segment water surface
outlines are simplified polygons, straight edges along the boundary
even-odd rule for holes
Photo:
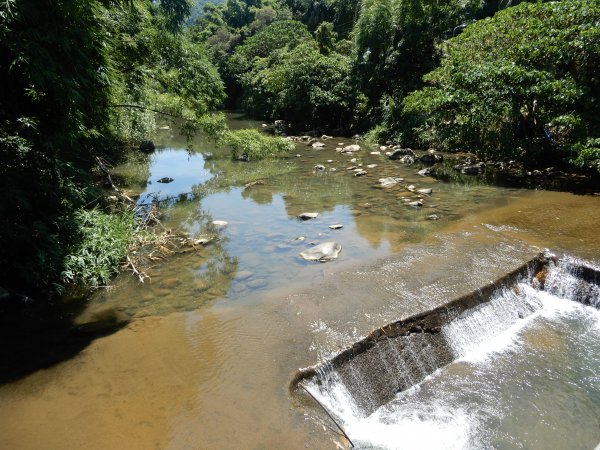
[[[97,449],[334,448],[344,442],[321,423],[316,405],[299,405],[287,392],[291,374],[298,368],[315,363],[385,323],[422,311],[499,277],[546,247],[597,261],[600,250],[596,224],[600,223],[600,198],[562,193],[508,190],[474,184],[460,185],[417,176],[417,167],[406,167],[371,153],[365,143],[355,162],[335,151],[338,142],[352,143],[346,139],[329,141],[323,151],[299,145],[292,156],[270,163],[234,163],[209,142],[196,141],[191,152],[166,130],[157,151],[146,159],[117,168],[118,179],[144,204],[158,200],[164,225],[197,236],[213,233],[219,239],[194,252],[161,260],[146,269],[151,278],[143,284],[128,276],[119,277],[114,288],[97,296],[80,318],[83,323],[106,310],[117,310],[133,321],[117,333],[97,340],[71,359],[0,387],[0,448],[82,448]],[[339,260],[323,264],[303,262],[297,254],[313,243],[335,240],[343,246]],[[434,192],[418,210],[406,205],[402,197],[415,198],[405,186],[432,187]],[[388,191],[377,187],[377,180],[386,176],[404,177],[406,181]],[[353,177],[347,166],[377,164],[366,177]],[[529,399],[515,405],[515,417],[527,417]],[[295,215],[312,211],[321,213],[316,220],[300,222]],[[572,430],[592,434],[598,425],[581,424]],[[510,435],[520,422],[498,428],[498,435]],[[225,229],[216,229],[210,225],[214,219],[230,222]],[[532,427],[529,433],[543,441],[545,429]],[[500,407],[511,409],[511,399],[501,399]],[[164,176],[175,178],[171,184],[156,183]],[[550,351],[547,358],[561,362],[563,357]],[[313,170],[316,163],[328,167],[323,173]],[[329,224],[344,224],[342,230],[329,230]],[[265,182],[245,188],[251,181]],[[575,358],[586,358],[575,349]],[[440,220],[427,220],[434,213]]]

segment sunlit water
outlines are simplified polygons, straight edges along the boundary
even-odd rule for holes
[[[421,177],[416,173],[422,166],[406,166],[390,160],[383,154],[370,154],[380,147],[361,142],[361,150],[349,156],[335,151],[342,142],[346,145],[356,141],[340,138],[323,140],[326,146],[319,150],[299,143],[293,153],[283,158],[248,163],[231,161],[228,151],[202,139],[195,142],[191,150],[166,137],[165,145],[147,157],[138,155],[133,162],[115,168],[115,173],[129,194],[136,196],[138,204],[149,208],[153,202],[158,205],[163,226],[180,231],[193,238],[209,235],[218,237],[209,245],[185,256],[171,258],[167,264],[158,264],[145,268],[151,279],[141,287],[134,279],[122,281],[115,292],[97,297],[94,302],[102,308],[113,305],[136,317],[194,309],[206,302],[220,298],[244,301],[263,292],[305,286],[322,280],[325,272],[356,264],[364,264],[395,253],[407,244],[419,242],[448,224],[477,211],[506,204],[512,199],[527,195],[527,191],[502,189],[478,184],[464,185],[441,182],[429,177]],[[342,251],[337,261],[324,264],[304,261],[298,253],[327,240],[341,243]],[[405,178],[397,186],[383,189],[377,180],[391,176]],[[319,212],[317,219],[302,221],[296,216],[305,212]],[[360,166],[367,171],[367,176],[357,177],[347,168]],[[422,195],[407,190],[410,185],[412,189],[433,188],[432,195]],[[217,229],[210,224],[215,220],[227,221],[227,227]],[[420,208],[407,205],[408,200],[421,199],[424,205]],[[157,181],[170,176],[174,181],[165,184]],[[342,229],[329,229],[330,225],[342,224]],[[314,169],[317,164],[325,165],[325,170]]]
[[[120,277],[113,288],[96,296],[76,322],[93,321],[104,312],[116,311],[132,322],[117,333],[96,340],[71,358],[0,387],[0,449],[208,449],[335,448],[346,443],[328,428],[315,404],[298,404],[287,388],[295,369],[314,364],[384,324],[437,306],[503,275],[545,247],[598,261],[600,253],[597,225],[600,221],[600,198],[562,193],[507,190],[479,185],[446,183],[416,175],[418,168],[389,161],[364,144],[354,163],[334,150],[338,143],[351,140],[334,138],[323,151],[301,146],[286,158],[270,163],[234,163],[210,142],[195,141],[192,152],[170,131],[161,131],[156,152],[115,168],[115,181],[141,204],[159,200],[163,225],[196,236],[214,232],[218,239],[192,253],[173,256],[144,268],[150,277],[143,285],[128,275]],[[544,326],[545,315],[531,322],[532,331],[520,330],[507,349],[479,362],[460,361],[397,400],[409,405],[404,416],[379,421],[382,431],[354,431],[363,444],[396,432],[391,444],[419,448],[409,437],[420,431],[420,448],[481,447],[540,448],[552,438],[560,445],[547,444],[545,448],[573,448],[590,442],[598,428],[595,389],[589,370],[597,361],[597,339],[582,345],[568,334],[592,320],[572,320],[574,310]],[[509,369],[514,360],[516,374],[524,368],[540,375],[556,369],[556,380],[571,376],[571,382],[550,409],[550,382],[524,383]],[[313,243],[334,240],[343,245],[339,260],[321,264],[302,261],[298,254]],[[434,189],[419,210],[405,205],[403,197],[412,198],[407,185]],[[377,180],[386,176],[405,177],[405,181],[387,191],[377,187]],[[545,414],[562,417],[563,435],[549,431]],[[355,178],[345,168],[361,163],[368,176]],[[320,212],[318,219],[302,222],[295,217],[302,212]],[[228,227],[218,230],[209,227],[213,220],[229,221]],[[234,127],[258,125],[238,118],[229,124]],[[172,184],[157,183],[161,177],[173,177]],[[316,163],[328,167],[324,173],[314,171]],[[329,230],[328,225],[343,224],[342,230]],[[575,446],[564,445],[570,435]],[[246,189],[247,182],[263,181]]]
[[[324,375],[329,378],[328,383],[320,387],[311,382],[309,388],[322,404],[335,414],[354,444],[360,448],[403,449],[407,448],[430,449],[508,449],[517,448],[540,449],[593,449],[600,439],[600,310],[570,300],[570,296],[562,297],[521,284],[518,298],[510,288],[500,293],[490,302],[444,326],[441,331],[457,358],[453,363],[435,371],[418,384],[396,395],[395,399],[366,415],[355,402],[352,394],[333,371]],[[548,289],[555,294],[572,294],[577,279],[559,271],[550,277]],[[529,314],[521,319],[515,319],[515,309],[524,304]],[[597,288],[591,287],[590,297],[598,301]],[[402,371],[400,365],[395,370]]]

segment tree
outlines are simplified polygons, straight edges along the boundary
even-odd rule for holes
[[[441,66],[424,77],[428,86],[409,95],[404,104],[404,115],[419,119],[418,133],[424,144],[452,150],[466,149],[497,158],[517,158],[530,164],[556,164],[569,159],[581,165],[598,165],[600,153],[598,149],[600,110],[599,100],[600,88],[597,72],[600,65],[600,8],[597,1],[566,0],[540,4],[523,3],[498,13],[492,18],[480,21],[470,26],[460,35],[444,45]]]
[[[114,138],[131,138],[131,130],[144,128],[148,123],[133,124],[137,119],[124,102],[138,110],[162,108],[195,118],[208,117],[204,114],[217,104],[223,93],[217,73],[198,46],[192,46],[181,32],[181,25],[189,6],[185,0],[166,0],[156,3],[149,0],[64,0],[60,2],[32,0],[8,0],[0,3],[0,122],[0,188],[4,192],[0,204],[0,286],[29,293],[59,282],[70,252],[83,239],[81,214],[86,208],[105,206],[92,181],[91,170],[95,163],[94,157],[116,147]],[[203,124],[211,128],[215,122],[207,119]],[[130,121],[129,126],[121,127],[123,121]]]

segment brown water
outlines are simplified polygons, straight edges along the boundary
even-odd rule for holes
[[[298,146],[296,156],[269,163],[233,163],[208,143],[198,142],[189,154],[165,131],[164,149],[149,157],[148,164],[123,166],[117,170],[144,203],[153,198],[161,201],[164,225],[184,229],[195,237],[209,233],[219,236],[215,242],[190,254],[177,256],[147,269],[151,279],[142,285],[127,277],[120,277],[114,289],[97,296],[78,320],[85,322],[110,310],[133,319],[125,329],[95,341],[73,358],[0,387],[0,448],[30,449],[121,448],[131,449],[298,448],[334,448],[343,441],[316,420],[313,405],[300,405],[288,394],[288,382],[294,369],[312,364],[384,323],[427,309],[500,276],[544,248],[598,261],[600,253],[597,225],[600,221],[600,197],[553,192],[508,190],[473,184],[464,186],[418,177],[416,167],[405,167],[374,154],[364,144],[354,164],[334,150],[340,140],[327,141],[324,151]],[[297,255],[313,242],[338,241],[343,247],[339,260],[324,264],[303,262]],[[405,205],[402,198],[415,196],[404,188],[410,184],[435,190],[419,210]],[[377,188],[377,179],[387,176],[404,177],[406,181],[391,189]],[[345,167],[362,164],[368,176],[355,178]],[[319,218],[302,223],[295,215],[310,211],[320,212]],[[228,227],[216,231],[210,224],[211,220],[228,220]],[[155,181],[166,175],[176,180],[164,186]],[[262,179],[265,183],[243,188],[246,183]],[[342,223],[342,230],[330,230],[327,225]],[[313,170],[316,163],[328,167],[324,172]],[[429,214],[438,214],[439,221],[428,220]]]

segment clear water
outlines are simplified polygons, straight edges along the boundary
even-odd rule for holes
[[[528,191],[503,189],[474,184],[468,186],[442,182],[417,175],[420,166],[405,166],[382,155],[371,155],[376,146],[360,142],[362,149],[354,155],[344,155],[334,150],[340,142],[351,143],[355,141],[341,138],[324,140],[325,148],[317,150],[299,143],[293,153],[283,158],[248,163],[231,161],[227,148],[218,148],[211,141],[197,140],[190,150],[167,131],[157,151],[150,155],[134,155],[131,161],[113,169],[121,186],[143,206],[148,207],[154,202],[158,205],[162,222],[166,227],[183,232],[192,237],[218,234],[218,240],[192,254],[170,258],[167,264],[158,264],[144,268],[151,279],[140,287],[135,279],[122,278],[113,291],[98,296],[89,308],[90,313],[112,306],[133,317],[188,311],[213,300],[225,298],[244,301],[274,290],[306,286],[322,280],[328,271],[358,264],[364,264],[395,253],[408,244],[420,242],[450,223],[481,210],[506,204],[512,199],[527,195]],[[338,261],[322,264],[304,261],[298,254],[315,244],[334,240],[343,246]],[[389,176],[401,177],[406,180],[391,188],[381,189],[378,180]],[[417,189],[428,187],[434,189],[431,196],[417,195],[407,189],[411,184]],[[232,116],[229,123],[233,128],[257,124]],[[346,168],[360,165],[368,171],[367,176],[357,177]],[[303,212],[319,212],[317,219],[302,221],[296,217]],[[408,206],[405,202],[422,197],[424,205],[421,209]],[[213,220],[228,221],[227,228],[217,230],[211,226]],[[165,184],[157,181],[169,176],[175,181]],[[343,229],[331,230],[329,225],[342,224]],[[315,170],[316,164],[324,164],[326,171]],[[435,213],[437,221],[429,219]]]
[[[130,324],[114,334],[93,341],[73,357],[0,387],[0,449],[270,449],[339,448],[344,442],[321,417],[313,403],[300,405],[287,389],[292,373],[342,349],[383,324],[427,310],[502,276],[545,247],[597,261],[600,254],[600,197],[578,196],[560,192],[505,190],[473,184],[465,186],[418,177],[416,167],[407,167],[361,150],[356,163],[379,165],[365,177],[351,177],[343,169],[354,164],[334,151],[339,140],[327,141],[324,151],[299,146],[292,156],[274,163],[235,164],[209,142],[195,141],[191,155],[183,142],[169,131],[160,131],[159,150],[154,155],[139,155],[116,169],[115,179],[141,202],[159,196],[164,225],[201,234],[214,219],[230,221],[214,243],[191,254],[173,256],[146,268],[151,278],[141,285],[127,275],[115,281],[114,288],[97,296],[80,319],[84,322],[115,310],[132,319]],[[513,350],[495,353],[499,364],[456,363],[399,400],[413,406],[394,429],[391,416],[378,423],[382,430],[360,435],[362,445],[374,437],[392,435],[392,444],[420,448],[450,448],[462,445],[507,447],[538,448],[590,448],[597,429],[597,398],[576,387],[582,378],[594,388],[587,369],[597,365],[597,339],[580,346],[563,325],[554,332],[541,331],[523,339],[523,349],[533,341],[530,359],[517,365],[534,373],[542,394],[527,394],[527,383],[512,375],[504,382]],[[334,238],[343,245],[339,260],[323,264],[303,262],[297,255],[313,242]],[[411,184],[435,190],[422,210],[406,207],[402,198],[412,196],[403,186]],[[377,188],[377,180],[386,176],[404,176],[407,182],[389,190]],[[294,216],[308,210],[322,213],[315,221],[299,222]],[[567,385],[542,380],[558,369],[558,378],[573,377]],[[499,429],[486,440],[477,442],[477,430]],[[337,172],[315,173],[316,164],[339,168]],[[257,126],[236,116],[229,126]],[[261,179],[267,183],[245,189],[244,184]],[[155,182],[166,175],[175,179],[170,185]],[[345,227],[334,232],[326,226],[341,222]],[[426,220],[432,212],[441,217],[437,222]],[[544,417],[560,417],[560,426]],[[305,241],[292,241],[301,234]]]

